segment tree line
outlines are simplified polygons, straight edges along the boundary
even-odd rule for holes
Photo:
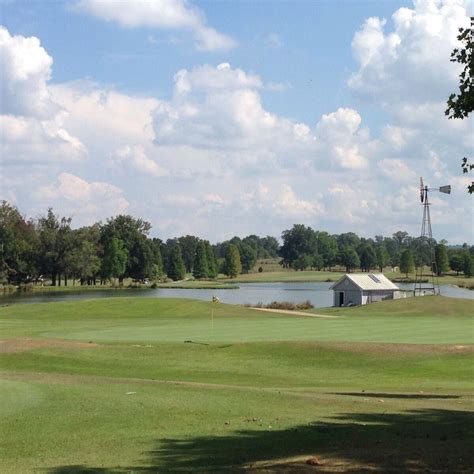
[[[171,279],[175,281],[184,279],[187,273],[192,273],[195,279],[215,279],[220,272],[233,278],[242,272],[250,272],[258,258],[278,257],[279,244],[275,238],[268,236],[263,238],[253,235],[243,238],[235,237],[231,240],[213,245],[208,241],[189,235],[164,241],[150,236],[151,224],[128,215],[120,215],[92,225],[75,229],[71,228],[72,218],[59,216],[51,209],[37,219],[26,219],[16,208],[3,200],[0,204],[0,283],[12,283],[33,282],[45,279],[51,280],[53,286],[67,285],[71,281],[82,285],[102,283],[116,280],[120,285],[126,277],[138,281]]]
[[[439,275],[446,273],[450,270],[470,276],[474,273],[474,246],[469,247],[466,243],[461,247],[448,247],[447,242],[443,240],[438,243],[433,239],[431,243],[425,238],[409,236],[406,231],[397,231],[390,237],[376,235],[374,239],[360,237],[353,232],[331,235],[324,231],[318,231],[304,225],[298,224],[282,233],[282,244],[280,251],[283,266],[297,270],[304,270],[311,268],[318,270],[330,269],[336,266],[343,267],[348,272],[358,269],[369,272],[373,269],[377,269],[381,272],[388,266],[399,268],[400,272],[407,274],[413,272],[415,268],[423,265],[431,266],[430,244],[435,250],[436,267]]]
[[[82,285],[117,281],[120,285],[126,277],[137,281],[170,279],[176,281],[184,279],[186,274],[192,274],[195,279],[215,279],[219,273],[232,277],[252,271],[258,259],[281,257],[281,265],[295,270],[316,269],[330,269],[342,265],[348,272],[358,268],[364,271],[389,266],[399,266],[402,272],[411,273],[413,265],[430,264],[425,242],[400,231],[390,237],[377,236],[373,239],[362,238],[351,232],[335,235],[298,224],[282,233],[282,246],[275,237],[250,235],[243,238],[237,237],[215,244],[191,235],[165,240],[150,236],[151,224],[128,215],[120,215],[92,225],[75,229],[71,226],[73,218],[59,216],[51,209],[37,219],[29,219],[21,215],[17,208],[4,201],[0,205],[0,283],[18,283],[50,280],[53,286],[77,282]],[[474,247],[447,248],[443,241],[436,246],[439,271],[443,273],[451,269],[469,276],[473,273]]]

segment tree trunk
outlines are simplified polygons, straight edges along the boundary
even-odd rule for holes
[[[66,273],[64,276],[64,282],[65,286],[68,286],[68,278]]]
[[[56,286],[56,273],[52,273],[51,278],[52,282],[52,286]]]

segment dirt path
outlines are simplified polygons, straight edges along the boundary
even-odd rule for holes
[[[288,310],[275,309],[265,308],[257,308],[251,307],[250,309],[261,311],[276,313],[293,315],[304,316],[314,318],[320,318],[335,319],[340,318],[339,316],[335,316],[318,314],[309,313],[300,311]]]

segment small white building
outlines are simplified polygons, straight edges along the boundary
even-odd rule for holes
[[[347,306],[363,305],[373,302],[385,300],[402,298],[404,295],[400,288],[382,274],[365,273],[361,274],[346,274],[329,288],[334,291],[334,306],[338,307]]]

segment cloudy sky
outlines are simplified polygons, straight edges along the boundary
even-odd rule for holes
[[[473,242],[472,199],[465,190],[470,181],[460,170],[461,157],[472,154],[474,144],[473,119],[450,121],[443,115],[448,95],[457,90],[459,68],[449,61],[459,26],[467,26],[474,10],[472,0],[368,1],[262,1],[110,0],[28,1],[0,0],[0,139],[0,197],[14,204],[25,214],[35,218],[50,207],[62,215],[72,216],[75,226],[85,225],[124,212],[151,221],[154,235],[166,238],[190,233],[215,242],[236,235],[275,235],[299,222],[332,233],[353,231],[366,237],[403,230],[418,236],[421,216],[418,193],[419,176],[432,186],[452,184],[452,196],[433,194],[432,216],[434,237],[454,243]]]

